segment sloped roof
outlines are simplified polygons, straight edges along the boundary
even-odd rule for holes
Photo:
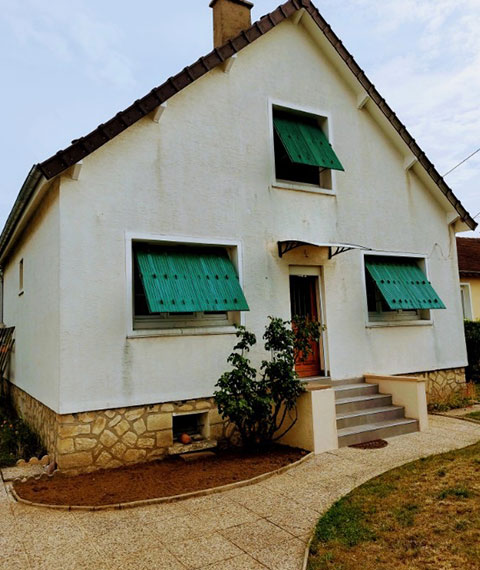
[[[480,277],[480,238],[457,238],[458,263],[459,267],[460,275],[465,277],[472,276]]]
[[[412,136],[383,98],[310,0],[289,0],[265,16],[227,43],[211,52],[152,90],[146,95],[85,136],[73,141],[72,144],[34,167],[29,175],[44,176],[48,181],[86,157],[158,107],[180,91],[221,64],[298,11],[303,8],[312,18],[365,90],[407,145],[413,154],[458,213],[460,217],[471,229],[475,229],[477,225]],[[27,178],[8,219],[0,237],[0,254],[2,253],[29,199],[27,192],[32,190],[32,185]]]

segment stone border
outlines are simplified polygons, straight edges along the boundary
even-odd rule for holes
[[[41,458],[35,457],[31,457],[28,461],[25,459],[21,459],[17,460],[14,466],[15,467],[27,467],[33,465],[39,465],[46,466],[52,461],[47,453],[45,456],[44,454]]]
[[[477,425],[480,425],[480,420],[475,420],[471,418],[468,418],[464,416],[453,416],[443,412],[429,412],[430,415],[434,415],[444,417],[451,419],[466,421],[466,422],[473,423]]]
[[[251,485],[281,474],[289,470],[302,464],[312,457],[315,453],[311,452],[306,455],[297,461],[282,467],[274,471],[267,472],[252,478],[220,486],[167,497],[161,497],[123,503],[95,506],[65,505],[54,505],[38,503],[21,498],[16,492],[12,484],[9,489],[12,496],[16,502],[30,506],[57,510],[72,511],[92,511],[119,510],[156,504],[179,502],[183,500],[205,496]]]

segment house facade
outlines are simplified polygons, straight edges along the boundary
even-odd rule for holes
[[[319,319],[326,327],[314,357],[299,373],[306,379],[327,384],[373,374],[427,377],[427,391],[447,382],[463,383],[466,356],[454,234],[476,225],[309,0],[291,0],[251,27],[249,3],[242,0],[214,0],[215,50],[82,139],[31,170],[0,239],[0,258],[3,269],[3,322],[16,330],[9,382],[16,406],[42,437],[64,470],[89,470],[158,458],[175,451],[175,437],[191,421],[207,443],[223,436],[223,423],[212,400],[215,383],[226,368],[226,360],[235,342],[235,323],[244,325],[261,339],[269,314],[287,319],[299,314]],[[251,356],[256,365],[265,356],[260,342]]]
[[[476,238],[457,238],[458,262],[459,266],[460,284],[463,318],[470,320],[476,320],[480,319],[480,239]]]

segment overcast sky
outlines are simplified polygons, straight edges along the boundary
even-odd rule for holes
[[[72,139],[82,136],[209,51],[212,46],[211,13],[208,0],[100,0],[0,0],[0,38],[2,133],[0,139],[0,164],[2,175],[0,198],[0,228],[4,223],[16,196],[31,166],[68,145]],[[315,4],[442,174],[480,146],[480,0],[316,0]],[[480,153],[445,179],[473,216],[480,212],[480,157]],[[281,0],[256,0],[252,14],[254,20],[275,8]]]

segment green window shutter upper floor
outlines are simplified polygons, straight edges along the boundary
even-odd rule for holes
[[[229,311],[250,310],[238,280],[235,269],[225,250],[201,248],[191,250],[157,249],[138,249],[135,255],[148,307],[150,313],[220,311]]]
[[[365,258],[365,264],[366,268],[385,300],[389,308],[393,310],[446,309],[446,307],[428,280],[424,273],[413,260],[393,260],[381,257],[377,259]]]
[[[312,121],[308,121],[296,116],[274,116],[273,120],[275,129],[287,153],[289,158],[293,163],[314,166],[322,168],[345,171],[328,140],[320,127]]]

